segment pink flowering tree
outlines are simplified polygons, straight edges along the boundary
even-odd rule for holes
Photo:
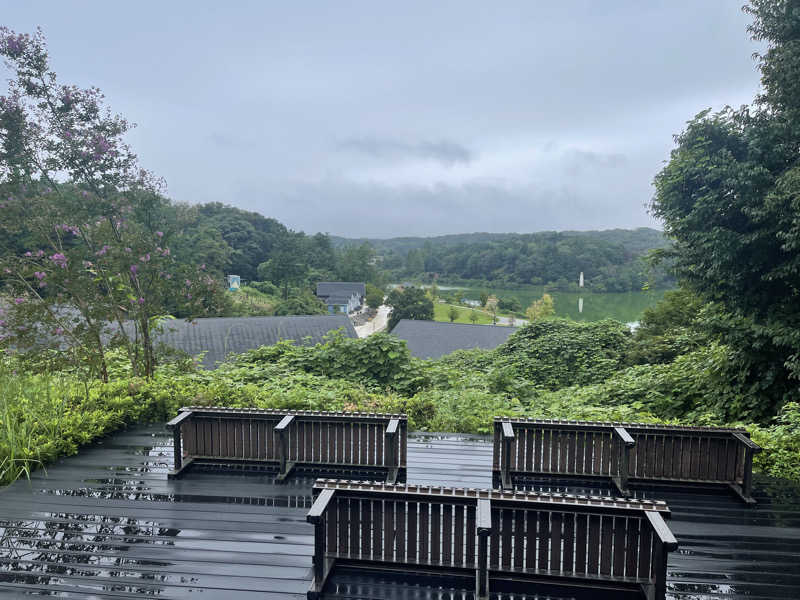
[[[103,95],[95,88],[86,89],[60,84],[50,66],[42,31],[32,36],[0,28],[0,53],[12,75],[7,93],[0,97],[0,235],[14,236],[24,244],[25,251],[0,257],[0,280],[4,285],[0,307],[0,342],[21,351],[51,347],[57,356],[108,380],[107,350],[113,346],[125,347],[136,375],[152,376],[156,361],[154,333],[164,315],[179,313],[188,316],[215,314],[222,288],[200,265],[191,267],[173,260],[169,241],[176,233],[176,224],[168,219],[160,182],[138,166],[137,159],[122,138],[132,125],[103,107]]]

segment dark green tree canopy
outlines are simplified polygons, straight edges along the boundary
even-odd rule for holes
[[[800,156],[800,0],[754,0],[744,10],[755,18],[750,30],[754,39],[767,42],[767,51],[758,57],[764,91],[751,106],[712,114],[706,110],[695,117],[678,137],[668,165],[654,178],[656,191],[650,210],[664,222],[666,233],[674,239],[674,246],[661,254],[671,258],[677,278],[703,300],[716,305],[707,312],[706,325],[734,351],[735,376],[744,392],[740,396],[762,404],[745,408],[753,414],[773,414],[782,404],[797,397],[797,380],[800,376]]]
[[[401,319],[433,320],[434,316],[433,302],[425,293],[423,289],[415,287],[409,287],[401,291],[397,289],[392,290],[386,299],[386,304],[392,307],[388,323],[388,328],[390,332]]]

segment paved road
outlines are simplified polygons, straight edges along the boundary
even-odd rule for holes
[[[386,328],[391,307],[382,304],[378,309],[376,316],[372,320],[361,326],[355,327],[356,332],[359,338],[363,338],[367,337],[373,333],[384,330]]]

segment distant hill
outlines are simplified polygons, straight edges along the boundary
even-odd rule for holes
[[[649,250],[667,247],[670,243],[661,231],[645,227],[634,229],[617,229],[598,231],[548,231],[524,234],[512,233],[473,233],[426,237],[401,237],[388,239],[331,237],[332,244],[339,248],[369,243],[389,277],[398,280],[430,280],[436,276],[443,281],[482,281],[497,284],[516,284],[549,285],[553,289],[569,290],[580,272],[585,273],[587,287],[596,291],[633,291],[641,289],[646,282],[652,286],[670,286],[674,283],[665,271],[653,272],[640,260]]]
[[[331,243],[337,248],[368,243],[374,248],[378,255],[387,251],[405,254],[410,250],[422,248],[429,244],[435,247],[449,247],[515,239],[524,236],[550,235],[557,232],[565,236],[584,237],[621,245],[629,252],[641,254],[651,249],[662,248],[669,245],[669,241],[660,230],[644,227],[633,229],[620,229],[577,231],[564,231],[560,232],[546,231],[527,234],[511,233],[495,233],[479,232],[426,237],[399,237],[383,239],[379,238],[349,238],[330,235]]]

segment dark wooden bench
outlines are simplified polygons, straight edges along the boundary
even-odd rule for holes
[[[479,598],[487,598],[490,587],[501,586],[531,591],[531,583],[627,592],[652,600],[665,599],[667,553],[676,549],[678,544],[662,518],[670,513],[664,502],[540,493],[388,484],[318,479],[314,487],[316,499],[306,518],[315,526],[313,581],[307,597],[318,598],[336,567],[398,572],[407,575],[447,575],[466,579],[465,586],[475,590]]]
[[[493,475],[503,489],[511,489],[515,479],[527,476],[546,476],[587,478],[598,477],[609,478],[623,495],[629,495],[628,482],[633,481],[676,484],[718,484],[728,487],[747,504],[755,504],[752,494],[752,456],[762,449],[750,439],[745,429],[638,424],[495,418],[494,430]]]
[[[343,475],[362,471],[374,477],[384,474],[388,482],[405,481],[407,442],[407,419],[404,415],[346,412],[270,410],[211,407],[184,407],[176,418],[166,424],[174,435],[174,469],[168,477],[177,478],[189,467],[195,464],[266,466],[278,468],[278,480],[285,479],[295,467]]]

